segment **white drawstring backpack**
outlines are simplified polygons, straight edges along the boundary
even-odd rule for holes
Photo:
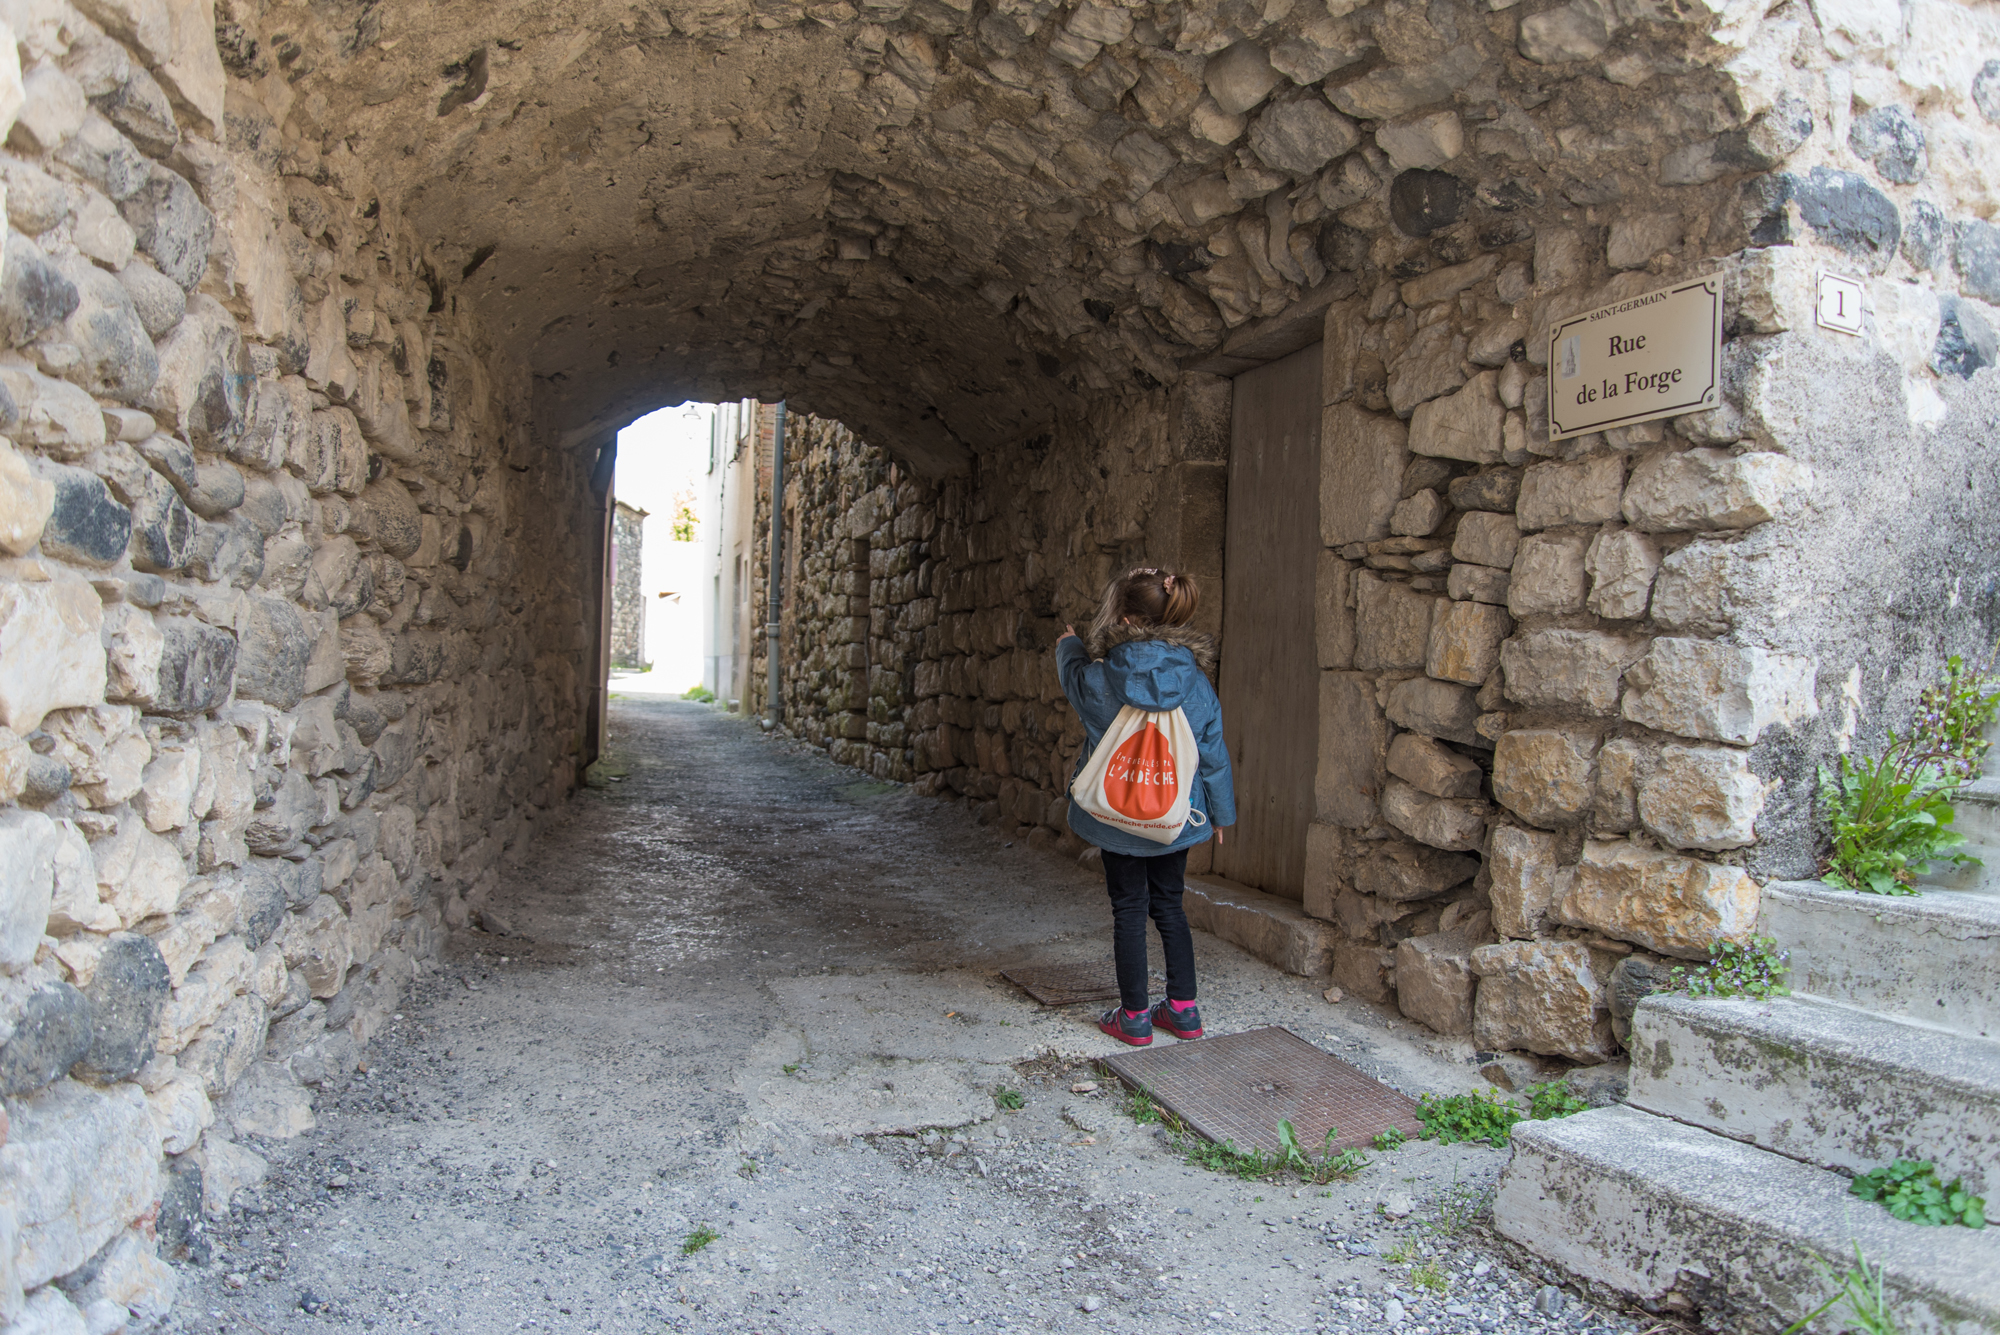
[[[1183,709],[1177,707],[1169,711],[1147,712],[1126,704],[1113,721],[1071,785],[1071,795],[1083,810],[1100,822],[1164,846],[1178,838],[1189,821],[1206,825],[1206,814],[1190,809],[1190,793],[1199,762],[1196,741]]]

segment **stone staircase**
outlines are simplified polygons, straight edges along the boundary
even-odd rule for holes
[[[1626,1105],[1518,1127],[1495,1207],[1498,1230],[1580,1277],[1636,1297],[1653,1310],[1698,1314],[1710,1329],[1775,1334],[1819,1304],[1831,1292],[1813,1258],[1844,1271],[1858,1245],[1871,1264],[1881,1264],[1901,1335],[1989,1335],[2000,1330],[2000,1222],[1982,1231],[1905,1223],[1848,1193],[1849,1175],[1901,1157],[1932,1159],[1946,1181],[1960,1175],[2000,1213],[2000,780],[1984,779],[1962,791],[1958,821],[1988,865],[1907,899],[1854,894],[1816,882],[1774,882],[1765,888],[1759,931],[1790,951],[1792,997],[1763,1001],[1648,997],[1633,1016],[1631,1088]],[[1811,1328],[1825,1334],[1843,1329],[1831,1312]]]

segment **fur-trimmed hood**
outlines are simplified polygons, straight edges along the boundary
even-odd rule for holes
[[[1117,646],[1133,643],[1156,642],[1184,647],[1192,652],[1196,665],[1213,681],[1218,660],[1218,651],[1214,637],[1186,626],[1140,626],[1120,622],[1092,635],[1085,646],[1091,659],[1106,659]]]
[[[1216,659],[1214,642],[1209,636],[1183,627],[1139,627],[1120,623],[1095,638],[1089,648],[1095,654],[1102,643],[1102,669],[1106,686],[1119,701],[1147,711],[1164,711],[1182,707],[1200,690],[1212,694],[1204,674],[1212,673]]]

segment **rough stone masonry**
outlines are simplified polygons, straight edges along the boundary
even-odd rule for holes
[[[1323,552],[1309,572],[1317,597],[1322,739],[1306,911],[1337,925],[1342,982],[1491,1046],[1601,1060],[1651,971],[1751,929],[1761,878],[1811,872],[1814,765],[1900,721],[1943,654],[1992,642],[2000,250],[2000,24],[1991,5],[1857,0],[1380,0],[1055,5],[1047,0],[670,0],[662,6],[4,0],[0,87],[7,236],[0,276],[0,1060],[0,1318],[32,1330],[106,1330],[163,1312],[174,1285],[158,1254],[261,1169],[250,1138],[287,1135],[311,1116],[305,1087],[341,1079],[443,930],[480,906],[495,863],[573,783],[588,742],[606,443],[639,412],[687,397],[784,396],[823,419],[803,436],[791,603],[793,725],[878,774],[968,796],[1052,841],[1075,735],[1046,671],[1046,650],[1116,565],[1149,556],[1220,581],[1232,375],[1285,327],[1321,331]],[[1551,320],[1711,270],[1728,274],[1725,406],[1696,416],[1549,444],[1544,336]],[[1813,280],[1822,267],[1863,279],[1870,308],[1859,338],[1814,327]]]

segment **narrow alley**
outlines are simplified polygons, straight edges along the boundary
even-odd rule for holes
[[[755,1331],[770,1335],[978,1330],[1490,1331],[1643,1329],[1511,1268],[1479,1221],[1504,1151],[1413,1142],[1330,1187],[1241,1179],[1190,1165],[1089,1063],[1112,1047],[1076,1009],[1045,1012],[997,976],[1009,964],[1106,958],[1108,924],[1097,870],[978,827],[963,810],[854,773],[719,711],[676,700],[617,701],[603,787],[582,790],[502,885],[480,931],[457,932],[344,1090],[318,1098],[317,1126],[290,1140],[252,1141],[271,1169],[198,1244],[175,1316],[183,1331]],[[1200,935],[1205,1001],[1218,1031],[1281,1023],[1413,1094],[1474,1088],[1469,1052],[1357,1000],[1329,1006],[1313,985]]]

